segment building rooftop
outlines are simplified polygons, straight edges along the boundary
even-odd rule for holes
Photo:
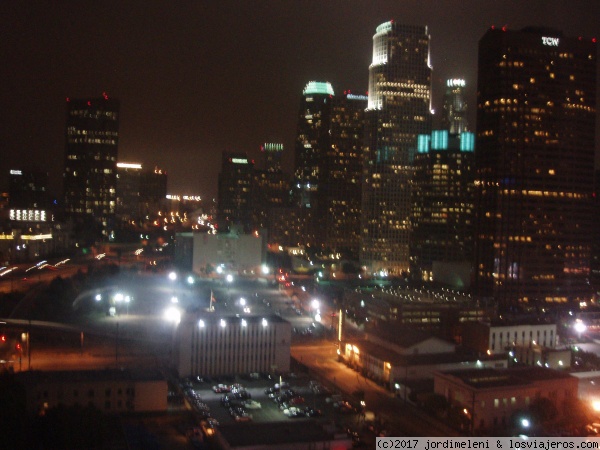
[[[461,370],[442,372],[445,374],[459,379],[465,384],[477,389],[481,389],[506,386],[515,386],[532,384],[537,381],[565,379],[572,378],[570,374],[557,370],[532,366],[527,367],[519,367],[504,369],[492,369],[486,368]]]
[[[484,355],[480,356],[473,352],[455,352],[427,354],[403,355],[395,353],[388,348],[371,341],[361,339],[354,341],[347,341],[351,344],[356,345],[359,349],[383,361],[388,362],[394,366],[402,366],[448,364],[453,363],[468,362],[496,360],[506,360],[506,356],[502,354],[494,355]]]
[[[199,313],[186,315],[185,321],[196,322],[201,320],[208,325],[220,324],[222,319],[226,323],[240,322],[243,318],[247,324],[261,324],[264,318],[269,323],[290,323],[276,314],[262,315],[250,315],[252,314],[245,315],[225,314],[221,314],[213,312],[197,312]]]
[[[445,342],[450,342],[443,339],[436,337],[431,334],[412,327],[404,326],[398,326],[397,324],[389,323],[380,323],[377,327],[369,328],[367,334],[394,344],[395,345],[405,349],[430,339],[434,339]]]
[[[102,381],[159,381],[165,379],[161,372],[157,370],[147,369],[142,370],[120,369],[106,369],[102,370],[85,370],[63,371],[32,371],[20,372],[15,374],[16,379],[26,384],[30,384],[64,382],[74,383],[79,382]]]

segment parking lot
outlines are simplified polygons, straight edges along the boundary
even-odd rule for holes
[[[187,380],[182,386],[187,393],[186,398],[191,407],[195,409],[199,416],[209,418],[214,427],[228,426],[241,422],[257,423],[295,421],[310,421],[336,424],[340,432],[346,432],[357,435],[363,419],[359,406],[354,405],[338,393],[330,391],[317,381],[304,376],[288,377],[284,379],[275,378],[269,379],[264,374],[257,379],[247,377],[231,379]],[[225,403],[224,398],[230,400]],[[283,380],[283,386],[279,385]]]

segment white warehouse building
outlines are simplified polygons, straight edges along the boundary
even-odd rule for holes
[[[176,366],[180,377],[203,375],[210,376],[230,375],[257,372],[288,372],[290,367],[291,324],[278,316],[272,315],[264,317],[258,316],[237,317],[220,315],[213,313],[205,313],[186,317],[178,326],[176,344]]]

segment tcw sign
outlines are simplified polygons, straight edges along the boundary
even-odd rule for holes
[[[550,46],[556,46],[556,48],[559,44],[559,38],[549,37],[542,37],[542,41],[543,45]]]

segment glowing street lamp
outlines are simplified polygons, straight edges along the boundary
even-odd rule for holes
[[[177,278],[177,274],[174,272],[170,272],[168,276],[171,281],[175,281]]]
[[[226,280],[228,283],[232,283],[233,281],[233,275],[231,274],[227,274],[226,279]]]
[[[166,321],[171,322],[177,325],[181,320],[181,312],[178,308],[174,307],[169,307],[164,311],[163,316],[163,317]]]

